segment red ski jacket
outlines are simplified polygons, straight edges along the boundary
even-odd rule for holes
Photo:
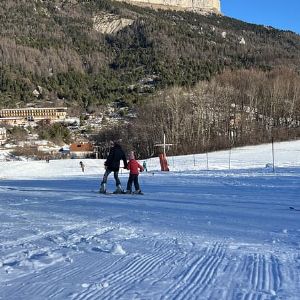
[[[127,165],[127,168],[130,172],[130,174],[138,175],[139,173],[139,168],[141,172],[145,170],[144,169],[135,159],[131,159],[131,161],[130,159]]]

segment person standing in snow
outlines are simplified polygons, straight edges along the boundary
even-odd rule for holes
[[[146,161],[143,161],[143,167],[146,172],[147,172],[147,165]]]
[[[103,177],[100,188],[99,192],[102,193],[106,193],[106,186],[108,177],[111,172],[114,172],[114,177],[116,184],[116,189],[114,193],[123,193],[123,190],[118,175],[120,167],[120,161],[123,160],[125,170],[127,167],[127,162],[125,154],[121,146],[118,142],[113,142],[113,146],[110,150],[108,157],[104,164],[106,170]]]
[[[128,180],[126,193],[131,194],[132,192],[132,183],[134,183],[135,189],[135,194],[142,194],[139,184],[138,179],[139,173],[139,169],[142,173],[144,170],[144,168],[139,164],[137,160],[135,160],[134,153],[132,150],[129,157],[129,161],[127,165],[127,169],[130,171],[129,178]]]
[[[80,163],[79,163],[82,170],[82,172],[84,172],[85,166],[83,162],[81,160]]]

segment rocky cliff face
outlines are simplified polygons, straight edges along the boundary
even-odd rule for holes
[[[122,1],[130,3],[135,5],[144,6],[150,7],[156,9],[172,9],[177,10],[192,11],[200,13],[212,12],[217,13],[221,13],[221,7],[220,0],[116,0],[118,1]]]
[[[113,34],[117,32],[127,26],[131,25],[134,21],[134,20],[126,18],[122,18],[119,16],[113,14],[103,13],[95,16],[94,15],[93,22],[93,26],[95,30],[104,34]]]

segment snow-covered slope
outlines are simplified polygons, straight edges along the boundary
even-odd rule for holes
[[[230,169],[249,169],[258,168],[262,169],[267,167],[272,168],[273,161],[272,148],[272,144],[265,144],[265,145],[236,148],[235,149],[204,154],[170,157],[168,159],[171,171],[225,170]],[[96,160],[90,159],[82,160],[85,165],[85,174],[82,173],[79,163],[80,159],[66,160],[51,160],[49,164],[44,161],[0,161],[0,178],[5,179],[14,178],[12,179],[53,178],[57,178],[75,176],[98,175],[102,175],[104,171],[104,160]],[[274,145],[274,157],[275,167],[300,166],[300,141],[286,142],[278,143]],[[149,171],[154,172],[159,171],[160,167],[158,157],[146,160]],[[127,174],[127,170],[121,169],[121,174]]]
[[[265,166],[273,162],[271,144],[208,154],[208,170],[206,155],[175,157],[169,160],[171,173],[160,173],[157,159],[147,160],[150,172],[140,174],[140,183],[145,195],[141,196],[125,195],[101,195],[97,193],[103,170],[103,160],[84,160],[86,167],[85,174],[81,171],[78,160],[65,160],[45,162],[0,162],[0,299],[204,299],[299,299],[300,291],[300,210],[299,194],[300,190],[300,142],[275,144],[275,170]],[[122,170],[121,180],[124,187],[127,180],[127,173]],[[113,190],[114,184],[112,176],[109,180],[109,189]]]

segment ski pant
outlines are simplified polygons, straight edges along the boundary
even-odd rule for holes
[[[111,172],[114,172],[114,178],[116,182],[116,186],[121,185],[121,183],[118,176],[119,171],[114,171],[107,169],[106,170],[103,177],[101,184],[104,184],[105,183],[106,185],[108,177]]]
[[[127,185],[127,191],[131,191],[132,189],[132,183],[134,183],[135,188],[136,192],[138,190],[140,190],[140,188],[138,180],[138,174],[130,174],[129,177]]]

